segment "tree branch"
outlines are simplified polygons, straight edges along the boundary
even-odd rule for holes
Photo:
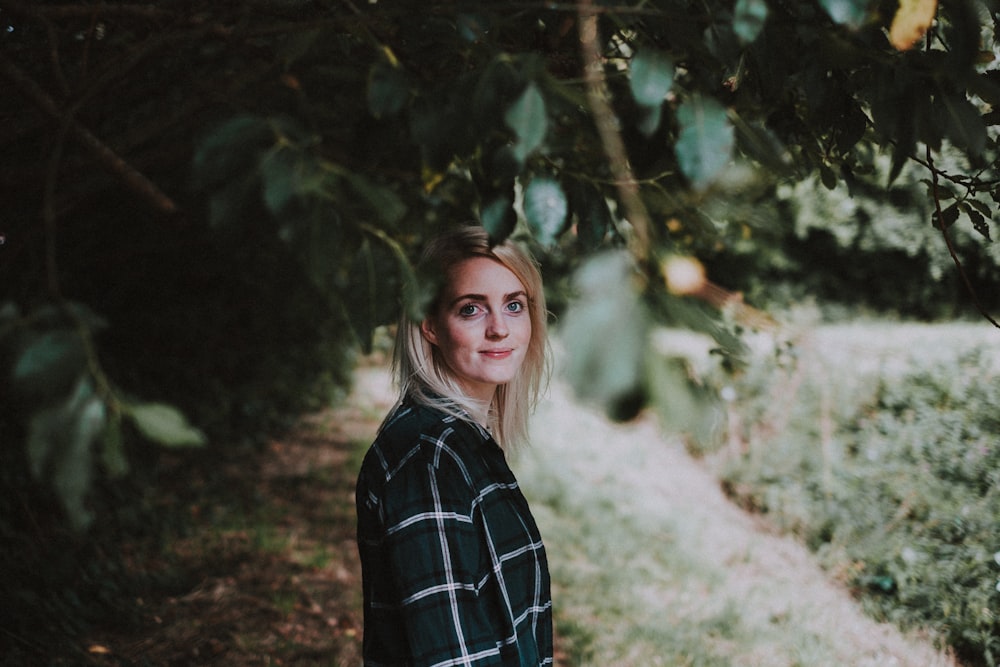
[[[69,135],[73,137],[100,163],[123,182],[131,190],[146,200],[158,210],[167,213],[174,213],[177,209],[176,203],[145,176],[133,167],[80,123],[67,116],[53,99],[24,72],[18,66],[0,54],[0,74],[13,83],[22,94],[30,100],[51,118],[61,124],[65,122]]]
[[[988,312],[982,304],[956,252],[952,242],[947,232],[947,228],[944,222],[939,190],[939,179],[938,170],[934,168],[934,163],[931,148],[926,146],[926,161],[932,176],[932,193],[938,225],[950,254],[970,297],[981,314],[986,319],[999,329],[1000,325]]]
[[[578,7],[579,15],[579,30],[587,98],[594,116],[599,136],[609,161],[612,174],[628,219],[634,229],[633,252],[640,261],[648,260],[650,241],[650,220],[648,212],[639,194],[639,188],[630,166],[624,143],[618,130],[619,122],[609,102],[609,97],[598,40],[597,11],[591,0],[580,0]]]

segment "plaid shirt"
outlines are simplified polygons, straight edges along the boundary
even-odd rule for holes
[[[450,417],[434,409],[407,401],[387,420],[364,460],[357,484],[358,541],[363,573],[364,605],[364,664],[369,667],[384,666],[551,666],[553,662],[552,608],[547,561],[538,529],[501,449],[485,430],[472,422]]]

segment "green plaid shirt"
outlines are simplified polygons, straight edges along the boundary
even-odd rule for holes
[[[553,665],[552,607],[547,562],[539,531],[501,449],[485,430],[470,421],[453,418],[429,407],[404,402],[386,422],[362,463],[357,486],[358,541],[363,573],[365,666],[500,666],[533,667]]]

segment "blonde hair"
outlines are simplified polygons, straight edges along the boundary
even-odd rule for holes
[[[508,451],[526,443],[528,436],[528,417],[535,406],[549,376],[550,362],[547,334],[547,313],[541,275],[537,264],[527,252],[509,240],[492,246],[488,233],[479,226],[462,226],[431,240],[425,248],[418,275],[435,280],[435,295],[426,314],[435,312],[450,269],[462,261],[476,257],[486,257],[499,262],[516,276],[527,291],[531,336],[523,363],[512,380],[499,386],[488,406],[466,395],[438,350],[421,334],[421,323],[403,314],[396,333],[393,367],[401,401],[408,396],[418,403],[434,407],[456,417],[471,421],[471,415],[486,412],[488,416],[487,426],[496,440]]]

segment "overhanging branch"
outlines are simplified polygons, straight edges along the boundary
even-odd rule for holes
[[[67,117],[57,103],[33,80],[14,63],[0,55],[0,75],[6,78],[26,97],[54,121],[60,125],[66,122],[67,132],[95,158],[100,164],[117,177],[131,190],[147,201],[158,210],[168,214],[177,211],[176,203],[155,184],[131,165],[79,122]]]
[[[938,226],[944,239],[949,252],[964,284],[975,305],[984,318],[991,322],[995,327],[1000,328],[1000,324],[988,312],[982,304],[956,252],[953,244],[947,232],[947,227],[944,222],[939,190],[939,173],[934,167],[933,155],[929,146],[926,149],[926,162],[932,176],[932,193]]]

